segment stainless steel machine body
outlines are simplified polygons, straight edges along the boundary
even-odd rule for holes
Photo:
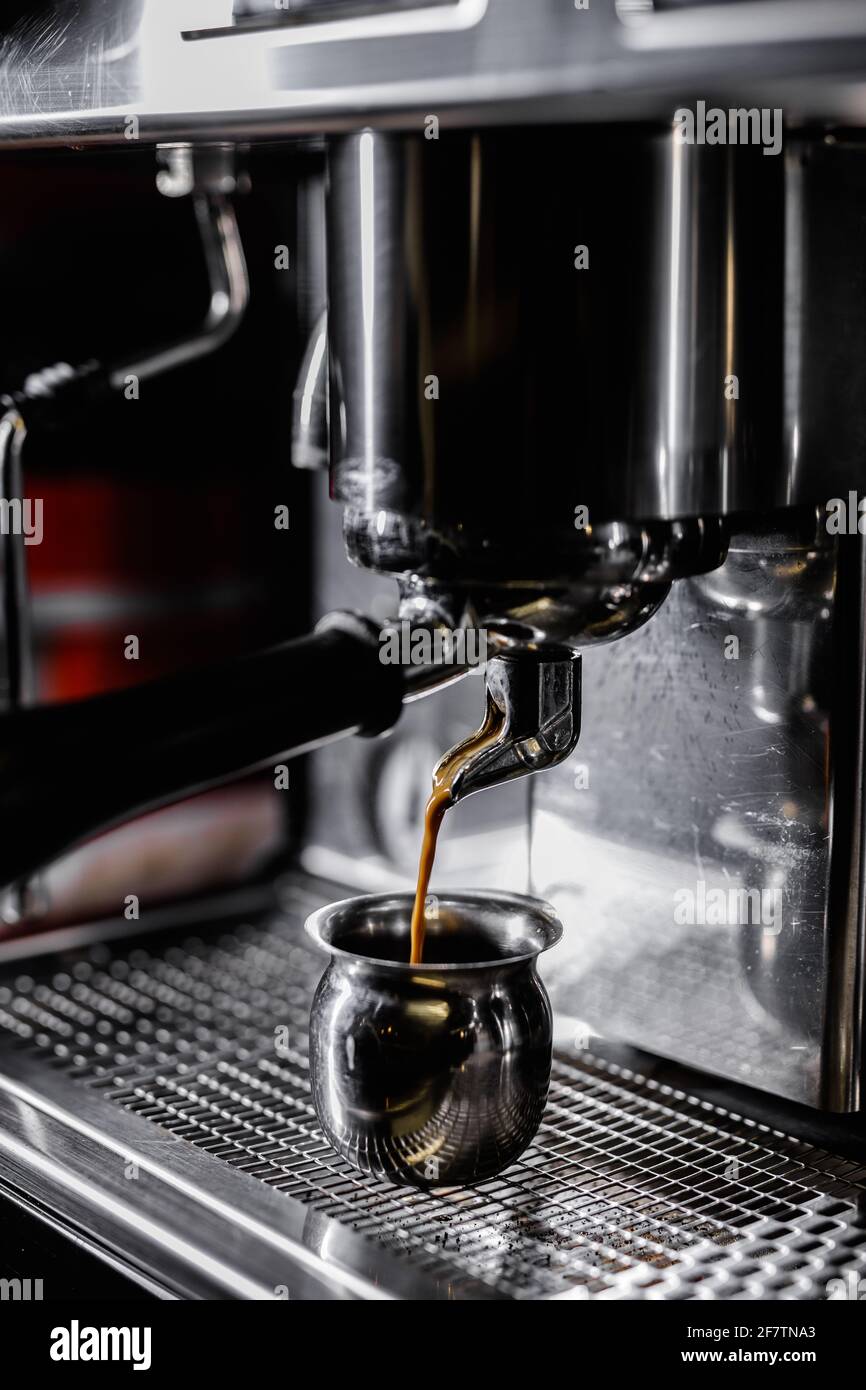
[[[597,122],[650,116],[664,120],[685,95],[733,94],[738,104],[780,107],[794,120],[827,119],[855,125],[864,112],[862,55],[866,18],[859,0],[734,0],[678,5],[661,0],[642,6],[623,0],[578,7],[555,0],[418,0],[300,0],[284,10],[264,0],[179,0],[169,7],[158,0],[82,0],[63,23],[40,5],[24,0],[9,13],[2,53],[2,133],[6,142],[100,142],[130,139],[130,117],[138,117],[136,137],[148,141],[196,138],[239,139],[357,129],[366,124],[414,125],[419,117],[437,113],[444,124],[465,128],[483,116],[485,122],[579,119]]]
[[[562,911],[571,963],[559,970],[554,997],[581,1037],[594,1030],[818,1108],[860,1109],[864,1086],[863,607],[862,454],[866,267],[861,230],[864,152],[857,140],[793,132],[778,159],[755,147],[681,146],[674,132],[532,130],[425,139],[367,133],[337,141],[332,154],[329,209],[332,493],[343,505],[347,549],[358,564],[399,577],[407,614],[465,613],[514,650],[564,640],[592,657],[581,746],[533,789],[531,884]],[[647,988],[642,973],[657,959],[665,965]],[[582,502],[590,524],[574,527]]]
[[[553,0],[301,0],[285,13],[257,0],[83,0],[65,21],[25,3],[0,42],[0,144],[10,157],[43,147],[214,144],[291,140],[311,161],[302,245],[313,241],[301,383],[285,400],[302,466],[321,465],[328,433],[334,505],[317,522],[315,607],[322,613],[391,595],[382,614],[430,627],[480,627],[510,660],[554,661],[558,643],[582,652],[582,740],[568,758],[455,807],[456,855],[440,882],[544,894],[566,928],[547,981],[557,1027],[550,1100],[536,1142],[508,1172],[475,1190],[401,1194],[349,1169],[322,1136],[309,1101],[307,1020],[317,967],[300,932],[301,917],[345,889],[406,888],[415,864],[420,781],[445,745],[478,720],[478,677],[408,709],[392,740],[315,751],[302,868],[271,898],[151,917],[133,943],[123,922],[0,953],[0,1134],[7,1194],[55,1218],[161,1295],[522,1298],[623,1297],[831,1297],[834,1279],[863,1276],[863,1117],[803,1116],[864,1109],[864,543],[857,501],[866,490],[866,237],[866,11],[859,0],[573,6]],[[784,120],[782,148],[679,143],[674,112],[701,102]],[[276,734],[258,719],[257,666],[225,716],[267,763]],[[390,680],[389,719],[379,724],[378,662],[365,646],[369,716],[345,727],[382,728],[414,692]],[[266,679],[280,653],[261,667],[278,728],[283,694]],[[191,722],[202,781],[215,769]],[[147,1189],[124,1180],[130,1158],[148,1175]],[[846,507],[842,532],[827,526],[834,500]],[[162,155],[177,174],[184,150]]]

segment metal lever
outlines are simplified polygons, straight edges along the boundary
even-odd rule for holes
[[[450,785],[454,802],[482,789],[557,765],[570,755],[579,739],[581,699],[581,656],[567,648],[548,648],[538,651],[515,651],[489,659],[486,675],[487,699],[486,728],[501,722],[499,736],[467,760]],[[452,758],[449,752],[443,762]]]

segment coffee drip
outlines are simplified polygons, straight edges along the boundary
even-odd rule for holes
[[[476,732],[446,753],[434,770],[432,791],[426,806],[423,838],[411,925],[410,964],[421,964],[422,960],[426,927],[426,901],[439,833],[446,811],[453,801],[453,789],[458,776],[470,762],[495,743],[500,736],[504,723],[504,714],[491,699],[483,724]]]

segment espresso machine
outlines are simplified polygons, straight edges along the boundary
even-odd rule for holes
[[[106,1264],[138,1294],[200,1298],[825,1299],[865,1275],[864,822],[866,387],[866,12],[856,0],[606,0],[297,0],[285,7],[266,0],[80,0],[73,10],[20,4],[0,44],[0,157],[22,181],[46,159],[83,162],[90,179],[128,159],[153,196],[193,206],[208,309],[198,329],[58,359],[44,320],[45,365],[0,385],[2,494],[24,514],[31,433],[68,450],[83,426],[149,382],[218,368],[242,324],[275,284],[248,263],[297,274],[298,290],[266,348],[290,368],[270,390],[269,447],[281,453],[305,573],[278,596],[293,621],[231,654],[73,700],[40,701],[24,531],[3,526],[5,705],[0,730],[4,936],[0,936],[0,1183],[12,1210]],[[545,969],[557,1041],[549,1102],[536,1142],[509,1170],[480,1187],[403,1193],[351,1169],[321,1135],[307,1090],[307,1015],[319,965],[297,925],[330,897],[412,883],[431,765],[495,707],[501,733],[462,773],[440,882],[533,893],[552,904],[566,931]],[[293,807],[265,870],[148,905],[148,856],[135,857],[137,818],[259,771],[272,803],[292,777]],[[132,847],[116,893],[91,920],[55,918],[65,862],[116,836]],[[260,179],[290,184],[279,246],[246,238],[241,205],[256,206]],[[441,659],[456,636],[482,635],[485,661]],[[230,383],[184,413],[232,411]],[[253,427],[237,434],[239,451],[262,444]]]

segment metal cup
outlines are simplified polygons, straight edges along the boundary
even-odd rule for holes
[[[492,892],[462,892],[439,896],[428,916],[423,965],[408,964],[412,894],[379,894],[349,899],[319,909],[305,923],[309,934],[331,957],[312,1004],[310,1038],[310,1069],[313,1100],[322,1129],[340,1154],[363,1171],[399,1183],[427,1187],[477,1183],[493,1177],[516,1159],[531,1142],[541,1121],[549,1086],[552,1048],[552,1017],[549,999],[535,967],[538,955],[561,939],[562,926],[548,905],[530,897]]]

